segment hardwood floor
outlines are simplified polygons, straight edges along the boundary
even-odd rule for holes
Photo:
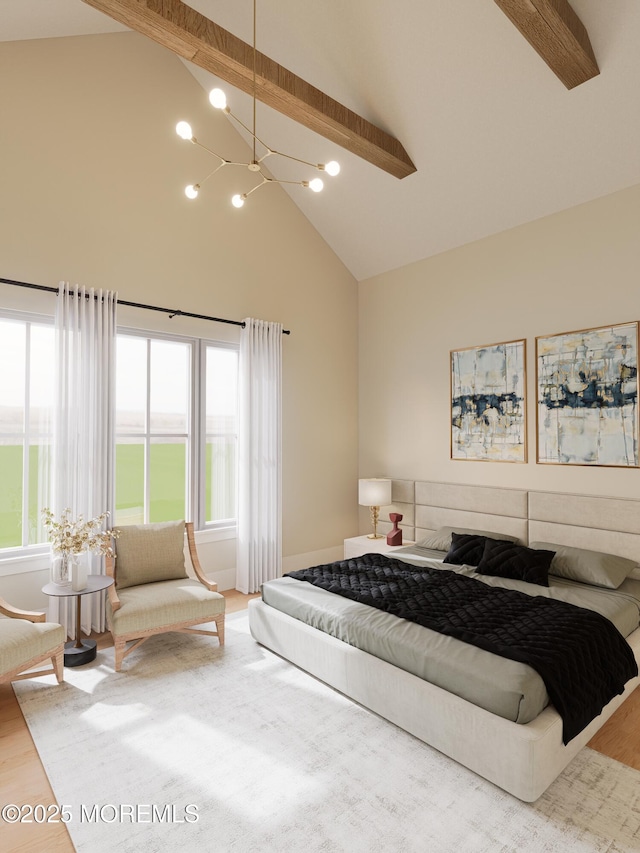
[[[0,685],[0,807],[10,803],[18,805],[56,805],[56,800],[17,701],[10,685]],[[638,688],[591,741],[589,747],[640,771],[640,688]],[[6,853],[75,853],[66,826],[62,823],[38,824],[9,824],[3,823],[0,832],[2,850]],[[232,613],[246,609],[248,600],[257,596],[249,596],[233,591],[225,591],[226,613]],[[99,650],[111,646],[110,635],[96,635]]]
[[[638,687],[628,698],[607,723],[592,739],[588,745],[595,750],[635,769],[640,770],[640,687]]]

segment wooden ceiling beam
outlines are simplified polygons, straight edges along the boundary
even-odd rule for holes
[[[185,59],[201,67],[246,93],[253,94],[253,47],[222,28],[179,0],[82,0],[87,4],[153,40]],[[417,170],[398,140],[345,107],[266,56],[256,50],[256,98],[297,122],[398,178],[403,178]]]
[[[600,71],[586,29],[567,0],[494,0],[497,4],[567,88],[571,89],[598,75]]]

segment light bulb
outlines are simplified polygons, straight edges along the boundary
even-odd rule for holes
[[[235,194],[232,198],[232,203],[234,207],[239,208],[243,207],[245,200],[246,196],[238,194]]]
[[[315,178],[310,181],[308,185],[311,190],[316,193],[322,191],[323,187],[323,181],[319,178]]]
[[[212,106],[217,109],[225,109],[227,104],[225,92],[219,88],[215,88],[209,92],[209,100]]]
[[[333,160],[324,165],[324,170],[331,176],[335,176],[339,174],[340,170],[340,166],[338,162]]]
[[[195,199],[198,195],[199,185],[188,185],[185,189],[185,195],[190,199]]]
[[[176,131],[178,135],[182,138],[186,140],[190,140],[193,138],[192,129],[188,122],[184,121],[180,121],[176,126]]]

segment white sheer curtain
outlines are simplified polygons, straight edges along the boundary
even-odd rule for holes
[[[281,405],[282,371],[282,325],[247,318],[241,336],[239,370],[239,463],[237,572],[236,588],[245,594],[258,591],[261,583],[279,576],[281,572],[282,544]]]
[[[56,517],[68,506],[74,518],[82,514],[86,520],[109,510],[113,521],[115,461],[115,362],[117,294],[109,291],[72,287],[61,281],[56,308],[55,399],[53,449],[53,510]],[[104,592],[82,597],[82,630],[105,631]],[[63,624],[71,638],[75,639],[75,597],[59,598],[51,597],[50,618]],[[104,559],[98,555],[88,554],[82,557],[88,560],[88,573],[104,573]]]

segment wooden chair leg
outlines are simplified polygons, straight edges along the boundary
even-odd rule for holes
[[[116,672],[121,671],[122,662],[125,654],[126,648],[126,641],[124,640],[116,639],[114,636],[114,651],[115,661],[114,668]]]
[[[51,658],[56,678],[58,683],[62,683],[64,680],[64,649],[63,647]]]
[[[225,615],[221,614],[215,618],[216,627],[219,639],[219,645],[222,646],[224,645],[225,633]]]

